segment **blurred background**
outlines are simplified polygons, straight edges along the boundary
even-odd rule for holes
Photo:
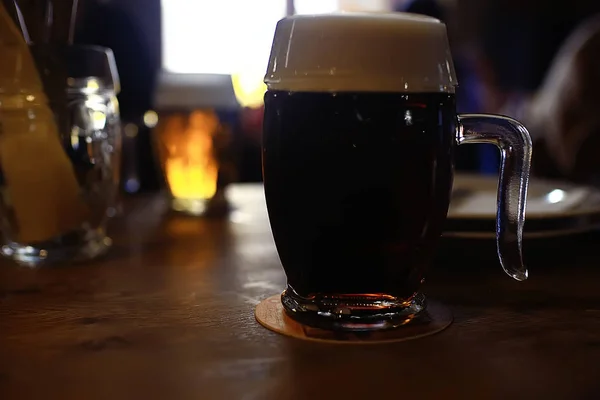
[[[107,46],[114,51],[122,85],[119,98],[124,129],[122,189],[131,194],[160,190],[167,181],[174,195],[182,197],[211,197],[216,181],[257,182],[261,180],[260,137],[262,126],[262,98],[265,88],[262,82],[276,21],[286,15],[322,13],[336,11],[406,11],[435,16],[447,24],[460,84],[457,95],[459,112],[501,113],[521,120],[530,128],[534,143],[534,175],[590,183],[600,183],[600,163],[595,155],[600,149],[600,125],[596,111],[600,96],[598,28],[596,13],[600,12],[600,2],[596,0],[547,1],[539,0],[220,0],[88,0],[82,3],[75,42]],[[499,165],[496,148],[481,145],[458,148],[457,169],[494,175]]]

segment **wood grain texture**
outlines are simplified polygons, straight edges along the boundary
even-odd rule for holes
[[[250,185],[233,187],[231,197],[237,208],[229,220],[194,219],[168,213],[166,201],[159,195],[126,202],[125,217],[113,221],[111,233],[116,245],[105,259],[90,264],[31,270],[0,262],[0,399],[243,399],[360,399],[365,398],[484,399],[595,399],[600,391],[600,271],[597,251],[600,235],[594,234],[556,241],[525,242],[525,250],[532,278],[520,284],[504,275],[497,263],[493,243],[444,240],[424,292],[452,307],[455,319],[453,325],[436,335],[412,341],[374,346],[343,346],[297,340],[268,331],[254,320],[254,307],[262,300],[283,289],[285,281],[268,224],[261,187]]]

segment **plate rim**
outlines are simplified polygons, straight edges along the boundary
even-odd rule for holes
[[[548,185],[555,186],[559,189],[564,190],[567,188],[584,188],[590,191],[592,196],[594,195],[598,196],[599,204],[586,210],[567,210],[555,213],[541,213],[528,216],[526,211],[525,215],[527,220],[543,220],[559,218],[578,217],[589,215],[600,214],[600,190],[592,186],[586,185],[579,185],[568,182],[538,178],[534,178],[538,181]],[[459,177],[476,180],[482,180],[498,182],[499,178],[494,175],[489,175],[469,173],[455,173],[453,187],[455,187],[456,178]],[[475,220],[488,221],[491,219],[496,219],[496,212],[492,218],[474,214],[462,214],[459,216],[451,216],[449,208],[447,218],[454,221],[467,220]],[[531,177],[530,184],[531,186]]]
[[[600,230],[600,223],[578,228],[553,230],[526,232],[523,233],[523,240],[534,239],[541,239],[559,237],[585,233]],[[471,231],[466,231],[462,232],[458,231],[444,231],[442,234],[442,238],[458,239],[476,239],[480,240],[495,239],[497,234],[495,232]]]

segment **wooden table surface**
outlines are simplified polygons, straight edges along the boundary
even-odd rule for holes
[[[493,243],[444,240],[424,292],[452,306],[456,322],[438,335],[396,344],[362,345],[321,344],[283,337],[256,324],[252,311],[259,301],[282,290],[285,280],[269,229],[261,186],[240,184],[231,189],[230,197],[237,208],[228,220],[205,220],[170,214],[164,197],[157,195],[127,201],[125,216],[113,220],[110,232],[116,243],[108,257],[90,264],[33,270],[0,263],[0,399],[233,399],[442,399],[600,399],[600,234],[590,234],[564,239],[525,242],[525,249],[531,278],[522,284],[507,277],[497,264]]]

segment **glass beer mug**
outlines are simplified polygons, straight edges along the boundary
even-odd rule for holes
[[[457,115],[455,104],[456,78],[444,24],[435,19],[411,14],[391,14],[343,14],[287,17],[277,24],[265,81],[267,85],[263,142],[263,175],[269,218],[278,253],[287,277],[288,286],[281,296],[284,309],[291,318],[314,327],[347,330],[374,330],[391,328],[407,324],[426,309],[426,300],[419,290],[442,231],[449,205],[453,178],[454,146],[471,143],[493,143],[500,149],[502,160],[498,198],[497,243],[500,262],[507,274],[519,281],[528,277],[521,255],[522,232],[532,146],[528,132],[520,123],[507,117],[469,114]]]

